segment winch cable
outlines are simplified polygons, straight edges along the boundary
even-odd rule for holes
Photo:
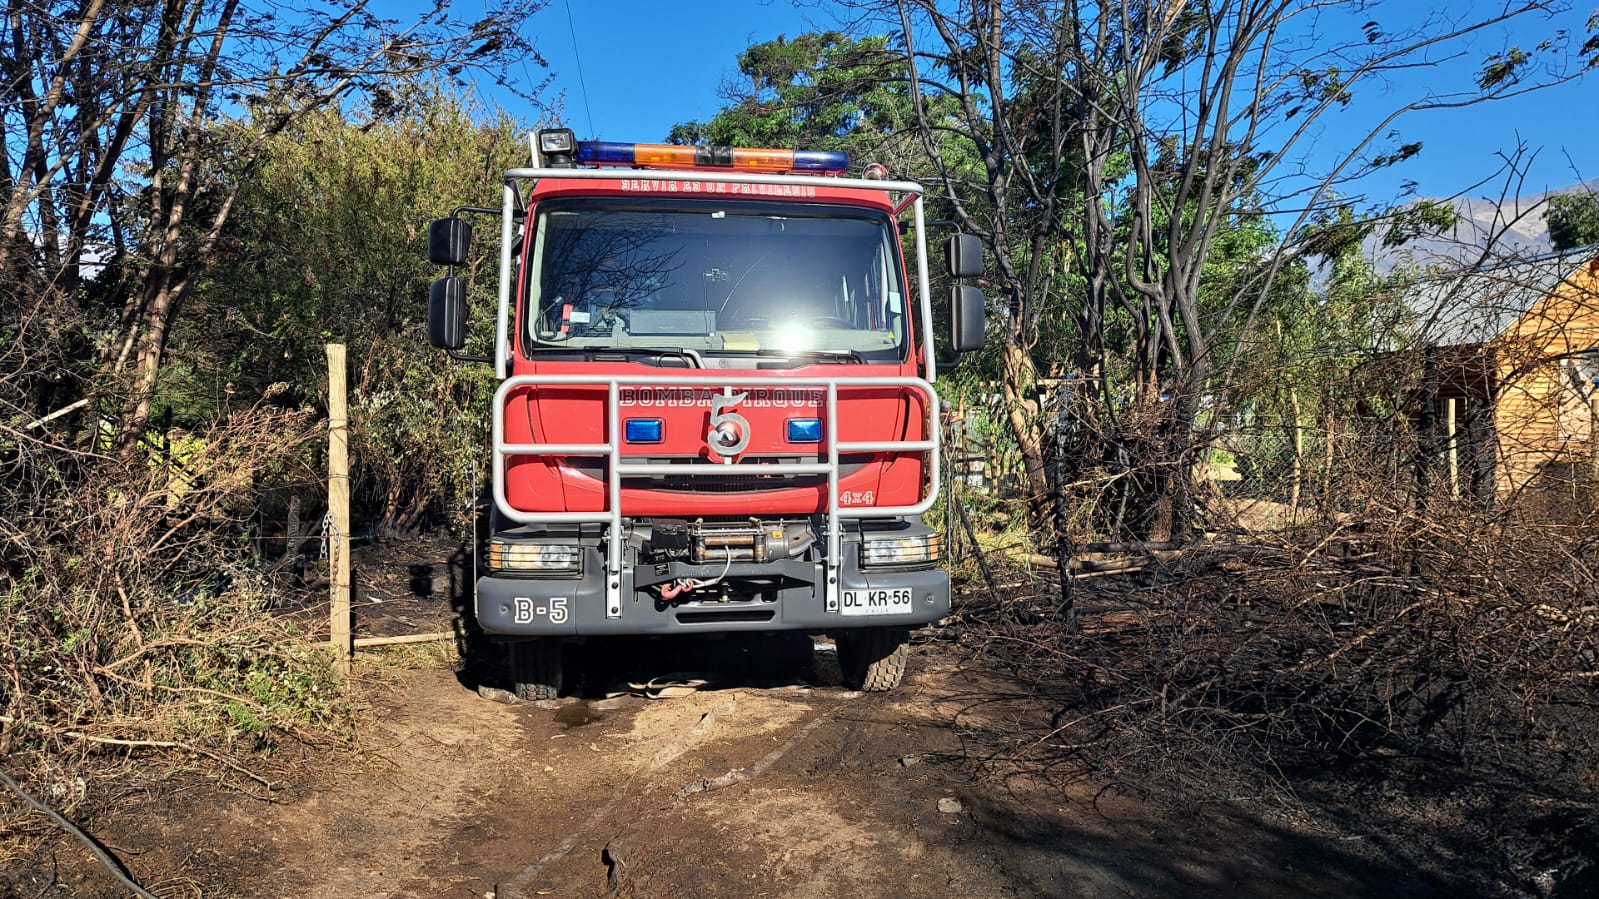
[[[674,599],[685,592],[690,592],[719,584],[725,579],[730,570],[731,564],[731,547],[724,547],[726,562],[723,572],[711,580],[703,581],[691,578],[684,578],[663,586],[661,590],[662,598],[668,600]]]

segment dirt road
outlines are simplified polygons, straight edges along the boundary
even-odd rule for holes
[[[1254,820],[1234,807],[1171,818],[1088,788],[1061,793],[1022,779],[975,775],[951,721],[1004,713],[1003,690],[961,669],[948,645],[920,645],[904,688],[890,695],[852,693],[839,686],[825,647],[806,665],[810,640],[800,642],[725,645],[690,675],[708,681],[697,690],[634,689],[609,699],[598,683],[671,663],[629,650],[627,669],[587,675],[587,696],[545,705],[494,702],[446,665],[368,672],[364,692],[371,705],[355,748],[301,764],[274,803],[213,791],[190,791],[103,823],[101,832],[145,885],[161,896],[316,897],[792,897],[1429,895],[1444,886],[1386,865],[1366,847],[1342,841],[1306,822]],[[60,895],[118,895],[91,876]]]

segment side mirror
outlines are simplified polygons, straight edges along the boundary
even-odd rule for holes
[[[459,350],[465,345],[467,313],[466,296],[466,283],[463,278],[451,276],[437,279],[432,283],[429,293],[428,324],[428,339],[433,346],[449,350]]]
[[[974,287],[956,284],[952,289],[951,302],[951,347],[954,351],[963,353],[980,349],[985,343],[985,299],[981,291]]]
[[[983,273],[983,251],[981,239],[974,235],[957,233],[950,236],[947,245],[947,254],[948,272],[952,278],[976,277]]]
[[[464,266],[468,261],[472,237],[472,225],[464,219],[451,217],[433,221],[430,225],[428,235],[428,257],[430,262],[437,265],[452,266]]]

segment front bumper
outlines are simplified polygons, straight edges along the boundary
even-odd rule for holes
[[[487,633],[511,636],[567,636],[777,631],[828,632],[855,628],[916,627],[948,616],[950,605],[949,577],[943,570],[862,570],[853,560],[853,544],[840,573],[842,591],[910,589],[911,611],[893,614],[847,615],[825,610],[825,568],[821,563],[798,560],[762,564],[734,563],[728,576],[772,576],[780,583],[761,597],[722,602],[716,600],[664,603],[653,590],[635,589],[635,569],[622,571],[623,609],[619,617],[607,618],[603,564],[599,552],[588,548],[582,579],[547,579],[486,576],[478,579],[475,602],[478,621]],[[723,566],[681,566],[681,573],[712,577],[722,572]],[[653,585],[665,579],[654,565],[645,566],[639,579]]]

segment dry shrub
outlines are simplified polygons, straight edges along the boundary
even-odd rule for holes
[[[1388,835],[1401,856],[1412,852],[1423,865],[1464,863],[1511,893],[1591,865],[1591,839],[1599,829],[1599,589],[1599,519],[1568,503],[1563,517],[1533,516],[1514,508],[1491,513],[1463,500],[1441,500],[1415,509],[1372,504],[1358,515],[1276,534],[1222,538],[1131,575],[1076,581],[1080,631],[1058,613],[1054,588],[984,624],[979,645],[1050,700],[1050,716],[1000,736],[1001,756],[1104,782],[1153,798],[1274,797],[1275,802],[1318,807],[1317,818],[1356,832]]]
[[[324,740],[344,725],[328,658],[296,615],[273,610],[278,591],[255,557],[249,528],[259,495],[272,484],[306,475],[298,466],[318,429],[308,415],[265,406],[229,414],[208,429],[172,439],[169,454],[138,446],[113,456],[40,437],[38,431],[9,430],[3,503],[8,512],[0,527],[5,553],[0,572],[0,639],[8,649],[0,667],[0,747],[11,773],[61,782],[86,752],[126,753],[129,747],[106,740],[195,746],[229,780],[241,774],[226,761],[241,752],[271,748],[287,734],[302,740]],[[196,758],[187,747],[171,755],[174,762]],[[57,797],[71,806],[82,796]]]

